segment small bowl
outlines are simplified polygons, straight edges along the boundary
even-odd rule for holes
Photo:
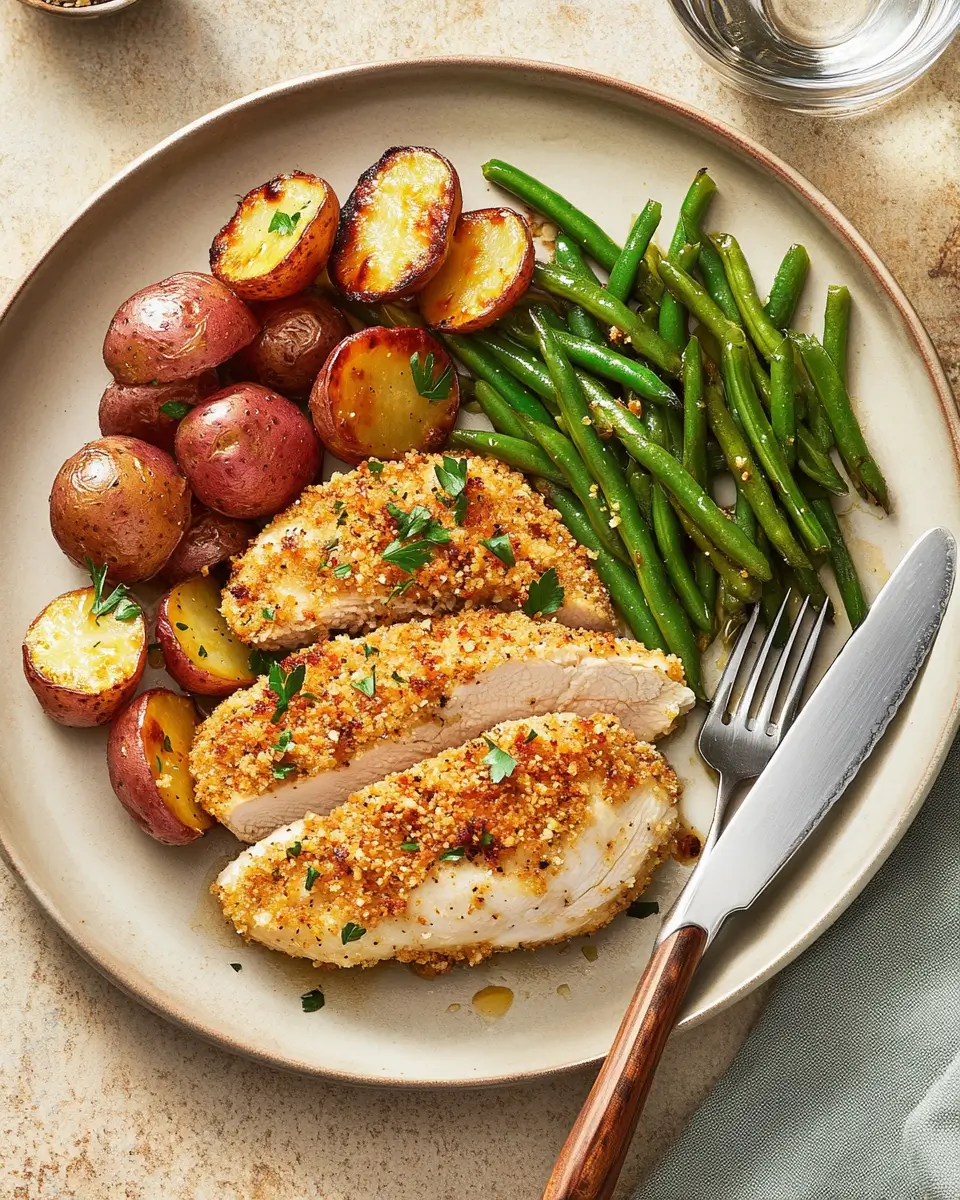
[[[104,0],[100,3],[94,3],[80,7],[64,7],[41,0],[19,0],[19,2],[33,9],[43,11],[54,16],[77,19],[92,19],[118,12],[135,4],[138,0]]]

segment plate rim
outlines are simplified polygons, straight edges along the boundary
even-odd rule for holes
[[[690,104],[647,87],[587,69],[530,59],[458,55],[403,58],[385,62],[368,62],[313,72],[251,92],[224,104],[175,130],[123,167],[97,188],[53,237],[0,306],[0,323],[6,318],[31,281],[64,239],[106,196],[176,144],[225,117],[275,97],[305,91],[331,81],[446,71],[459,68],[511,75],[535,73],[541,80],[559,85],[585,84],[599,92],[613,92],[705,131],[782,182],[827,221],[844,244],[856,252],[896,309],[920,356],[950,432],[955,465],[960,469],[960,414],[937,351],[917,312],[879,255],[841,210],[802,174],[750,136]],[[86,943],[39,884],[25,874],[0,824],[0,856],[15,879],[67,943],[114,986],[161,1017],[207,1041],[273,1068],[347,1084],[410,1089],[480,1087],[527,1083],[598,1065],[604,1056],[576,1058],[557,1065],[523,1072],[427,1082],[324,1068],[252,1046],[180,1012],[163,995]],[[764,966],[736,987],[731,987],[706,1008],[683,1018],[676,1028],[688,1030],[708,1020],[747,995],[785,967],[829,927],[858,896],[894,850],[918,812],[940,770],[960,722],[960,678],[943,720],[933,755],[894,828],[830,906]]]

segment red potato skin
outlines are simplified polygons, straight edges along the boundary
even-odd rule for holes
[[[351,333],[351,327],[343,313],[318,292],[304,292],[299,295],[255,306],[256,315],[261,322],[261,329],[252,342],[239,353],[235,362],[243,378],[251,379],[293,400],[306,399],[317,376],[333,348]]]
[[[240,520],[207,510],[203,509],[183,536],[160,574],[163,581],[174,584],[198,574],[204,574],[214,567],[244,552],[256,535],[258,528],[254,523]]]
[[[97,565],[107,563],[110,581],[132,583],[151,578],[159,572],[173,552],[190,521],[191,497],[187,482],[174,460],[164,451],[140,439],[115,435],[89,442],[63,464],[54,481],[50,497],[51,531],[64,553],[80,567],[88,555]]]
[[[316,476],[322,463],[322,451],[311,423],[293,403],[277,393],[254,383],[243,383],[220,390],[192,410],[179,424],[175,441],[175,456],[198,498],[209,508],[224,515],[246,520],[272,515],[286,507]]]
[[[221,387],[217,374],[213,369],[193,378],[156,385],[126,385],[113,382],[103,393],[99,407],[99,424],[102,435],[125,435],[147,441],[172,455],[178,420],[160,411],[162,405],[169,403],[182,403],[192,407]]]
[[[203,833],[184,824],[163,803],[148,765],[142,737],[143,726],[147,716],[147,704],[152,695],[169,689],[155,688],[140,694],[118,713],[111,726],[107,748],[107,760],[110,783],[117,798],[138,826],[156,840],[168,845],[185,845],[200,838]]]
[[[170,619],[168,607],[169,593],[162,598],[158,611],[156,627],[156,639],[160,644],[163,653],[165,669],[178,685],[186,691],[205,696],[223,697],[255,682],[255,675],[244,681],[233,681],[216,676],[206,671],[186,654],[182,648]]]
[[[218,279],[198,272],[181,272],[141,290],[122,303],[111,321],[103,345],[103,361],[118,383],[133,385],[164,383],[192,378],[226,361],[251,341],[259,328],[252,310]]]

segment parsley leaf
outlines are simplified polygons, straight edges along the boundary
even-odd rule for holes
[[[651,915],[659,914],[659,903],[655,901],[636,900],[629,905],[626,911],[628,916],[642,919]]]
[[[407,680],[402,677],[397,671],[393,671],[391,677],[392,680],[401,685],[406,684]]]
[[[417,852],[420,848],[419,844],[415,841],[409,841],[401,844],[400,848],[405,851],[412,852]]]
[[[238,972],[242,970],[242,964],[234,962],[229,964],[234,971]]]
[[[458,846],[445,850],[439,857],[439,861],[458,861],[464,858],[466,853],[466,848],[462,846]]]
[[[343,563],[334,568],[333,573],[334,577],[338,579],[344,579],[349,577],[352,573],[352,567],[350,563]]]
[[[281,764],[275,763],[272,767],[272,777],[276,780],[285,780],[297,769],[295,764]]]
[[[493,834],[486,830],[481,834],[481,844],[485,846],[489,846],[493,844],[494,839]]]
[[[296,841],[286,847],[286,857],[289,859],[298,858],[302,851],[302,844],[300,841]]]
[[[509,536],[505,534],[499,534],[487,539],[481,539],[481,544],[486,548],[508,567],[515,565],[515,558],[510,541]]]
[[[295,744],[291,731],[285,729],[280,734],[277,741],[271,748],[274,752],[285,753]]]
[[[365,643],[363,645],[365,659],[375,655],[379,655],[379,650]]]
[[[388,513],[398,523],[398,537],[402,542],[419,536],[422,540],[436,545],[445,544],[450,541],[449,531],[433,518],[429,510],[423,506],[415,505],[408,514],[392,502],[388,502],[385,508]]]
[[[274,214],[268,227],[268,233],[280,233],[286,235],[293,234],[302,214],[298,211],[289,214],[278,210]]]
[[[315,882],[321,873],[314,867],[311,865],[307,868],[305,880],[305,888],[307,891],[311,891]]]
[[[485,736],[484,740],[490,749],[488,754],[482,759],[483,763],[489,767],[492,782],[498,783],[512,775],[518,763],[511,755],[497,746],[492,740]]]
[[[277,698],[276,706],[271,719],[272,723],[279,723],[280,718],[288,709],[290,700],[301,690],[305,677],[305,664],[301,663],[286,674],[277,661],[271,661],[269,668],[269,688]]]
[[[555,568],[549,568],[541,577],[530,586],[527,599],[522,606],[523,612],[532,617],[539,615],[546,615],[557,611],[562,605],[564,598],[564,588],[560,586]]]
[[[249,654],[248,663],[249,669],[254,675],[261,676],[268,673],[271,664],[278,661],[278,655],[272,652],[259,649],[252,649]]]
[[[420,540],[411,542],[405,545],[399,540],[394,540],[387,547],[382,556],[384,561],[397,567],[409,575],[432,560],[434,551],[430,543]]]
[[[198,658],[204,658],[208,657],[208,653],[206,649],[203,645],[200,645],[198,649]]]
[[[351,686],[364,695],[369,698],[373,698],[376,691],[376,666],[374,666],[368,676],[364,676],[359,680],[351,680]]]
[[[172,752],[172,744],[169,735],[164,735],[162,743],[162,749],[166,752]]]
[[[325,999],[323,992],[319,988],[315,988],[301,995],[301,1004],[303,1012],[310,1013],[318,1011],[324,1007]]]
[[[341,943],[345,945],[358,940],[365,935],[366,929],[358,924],[353,922],[348,922],[343,928],[341,932]]]
[[[159,412],[175,420],[180,420],[188,414],[191,410],[191,406],[181,401],[169,401],[160,405]]]
[[[367,460],[367,466],[369,471],[375,475],[380,475],[384,468],[384,463],[378,459],[372,458]]]
[[[135,601],[129,598],[129,589],[123,584],[118,584],[108,596],[104,599],[103,591],[108,569],[107,564],[98,567],[88,555],[84,561],[93,583],[94,591],[94,600],[91,610],[93,616],[97,619],[112,612],[117,620],[126,621],[132,620],[141,614],[141,608]]]
[[[275,620],[275,608],[269,607],[264,607],[261,611],[263,619],[271,622]]]
[[[449,456],[444,456],[442,467],[436,467],[435,472],[438,483],[449,498],[448,505],[452,504],[455,522],[458,526],[462,526],[466,520],[467,506],[467,498],[466,491],[468,459],[455,459]]]
[[[535,729],[530,729],[527,736],[524,740],[524,744],[528,744],[537,739],[539,735]]]
[[[447,366],[438,377],[434,380],[435,357],[432,352],[428,353],[422,365],[419,350],[410,357],[410,363],[414,384],[419,395],[432,403],[446,400],[450,395],[454,380],[452,366]]]
[[[186,631],[189,627],[188,623],[180,622],[176,622],[176,628],[182,631]]]

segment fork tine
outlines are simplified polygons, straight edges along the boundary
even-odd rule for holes
[[[791,724],[798,708],[803,688],[810,669],[821,633],[831,608],[831,601],[827,598],[805,643],[800,661],[789,687],[781,712],[779,725],[786,727]]]
[[[721,718],[727,707],[732,691],[760,613],[760,606],[756,604],[729,656],[714,694],[710,712]]]
[[[764,729],[770,724],[777,697],[795,644],[799,635],[803,620],[809,607],[809,596],[805,597],[782,650],[779,660],[770,680],[756,719],[756,725]]]
[[[791,592],[788,588],[776,617],[768,630],[754,662],[751,667],[737,707],[737,717],[744,722],[748,722],[750,711],[763,671],[773,647],[780,623],[790,599]]]

